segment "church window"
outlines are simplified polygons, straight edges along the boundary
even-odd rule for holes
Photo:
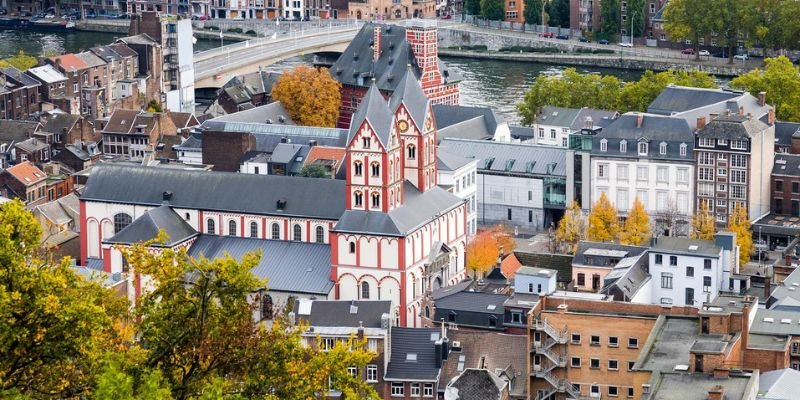
[[[380,174],[380,164],[377,162],[372,162],[371,165],[371,173],[373,177],[378,177]]]
[[[362,142],[363,146],[365,149],[369,149],[371,145],[371,141],[369,137],[364,137],[363,139],[362,137]]]
[[[352,254],[354,254],[356,250],[356,243],[354,242],[349,242],[349,252]]]
[[[207,233],[211,234],[215,234],[215,223],[214,219],[209,218],[208,220],[207,218]]]
[[[279,240],[280,238],[280,227],[278,223],[273,223],[271,227],[271,238],[274,240]]]
[[[409,144],[407,147],[407,158],[411,160],[416,159],[416,146],[412,144]]]
[[[317,226],[316,229],[316,242],[319,243],[324,243],[324,228],[321,226]]]
[[[363,204],[363,196],[362,192],[358,191],[357,190],[354,194],[354,206],[359,207],[361,207]]]
[[[361,283],[361,299],[362,299],[366,300],[370,298],[370,287],[368,282],[365,281]]]
[[[258,236],[258,226],[257,222],[253,221],[250,224],[250,237],[253,238],[257,238]]]
[[[361,161],[356,161],[353,163],[354,169],[354,175],[356,176],[360,176],[362,175],[362,171],[363,165]]]
[[[380,194],[376,192],[374,192],[371,197],[372,199],[372,208],[376,208],[380,207]]]
[[[130,215],[123,213],[119,213],[114,216],[114,227],[115,233],[118,233],[130,224],[132,223],[132,218]]]
[[[234,220],[230,220],[229,222],[228,229],[228,235],[231,236],[236,236],[237,225],[235,221]]]
[[[293,227],[293,240],[297,241],[301,241],[302,239],[302,232],[301,228],[299,224],[295,224]]]

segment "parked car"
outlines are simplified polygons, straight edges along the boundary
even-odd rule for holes
[[[558,39],[565,40],[569,40],[569,35],[559,35],[555,37]]]
[[[701,56],[705,56],[707,57],[711,55],[709,51],[707,50],[700,50],[698,54]]]
[[[746,60],[750,59],[749,58],[748,54],[738,54],[734,56],[734,59],[741,60],[745,61]]]
[[[599,44],[604,45],[608,45],[609,43],[609,41],[605,39],[602,39],[598,41]]]
[[[695,53],[694,49],[690,48],[686,48],[680,51],[682,52],[680,53],[690,55],[694,55]]]
[[[589,38],[584,37],[580,37],[578,38],[579,42],[587,43],[591,43],[591,40],[587,39]]]
[[[545,32],[541,35],[545,38],[553,38],[554,36],[555,35],[551,32]]]
[[[452,19],[452,16],[449,14],[445,15],[440,18],[446,20]]]
[[[622,47],[631,48],[633,47],[632,43],[628,42],[621,42],[617,44]]]

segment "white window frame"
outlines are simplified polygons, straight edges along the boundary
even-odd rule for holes
[[[377,365],[373,364],[370,364],[366,366],[366,382],[370,383],[374,383],[378,382],[378,369]]]
[[[404,384],[401,382],[391,382],[390,389],[390,393],[391,397],[403,397],[404,395]]]

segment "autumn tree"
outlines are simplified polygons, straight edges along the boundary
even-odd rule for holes
[[[635,199],[633,206],[629,212],[624,224],[624,228],[620,235],[620,243],[628,245],[634,245],[639,246],[647,244],[651,236],[651,228],[649,218],[643,204],[637,196]]]
[[[606,241],[612,241],[617,239],[619,233],[618,216],[616,209],[603,192],[600,197],[593,205],[589,214],[587,232],[586,236],[588,240],[605,242]]]
[[[146,112],[163,112],[163,107],[157,100],[153,99],[147,104]]]
[[[514,250],[516,244],[513,237],[508,231],[504,225],[498,224],[484,230],[479,231],[467,245],[466,254],[466,268],[473,273],[473,278],[488,271],[496,264],[502,248],[503,253],[507,254]]]
[[[340,98],[340,83],[333,79],[326,68],[317,69],[306,65],[299,65],[290,71],[284,72],[275,84],[272,90],[273,99],[281,102],[291,118],[300,125],[326,127],[334,127],[339,116]]]
[[[743,265],[748,262],[754,251],[754,247],[750,220],[748,217],[746,209],[737,203],[733,208],[730,217],[727,229],[735,233],[737,238],[737,243],[739,246],[739,261],[741,265]]]
[[[690,238],[694,239],[709,240],[713,240],[716,233],[716,225],[714,216],[710,212],[706,203],[705,202],[701,202],[698,210],[692,218],[691,223],[691,227]]]
[[[36,57],[28,55],[21,48],[16,55],[7,58],[0,61],[0,67],[13,67],[21,71],[25,71],[37,65],[38,61]]]
[[[97,282],[84,279],[74,273],[67,258],[58,263],[48,254],[38,250],[41,234],[40,226],[19,200],[0,205],[0,322],[0,398],[77,398],[89,391],[95,374],[102,368],[101,361],[105,352],[119,346],[120,324],[126,312],[126,304]]]
[[[568,253],[572,254],[576,251],[577,245],[584,235],[585,229],[582,211],[578,202],[573,200],[569,205],[559,223],[556,233],[556,240],[560,248],[566,245]]]
[[[755,95],[763,91],[767,93],[767,102],[775,107],[775,112],[777,119],[783,121],[800,122],[800,71],[786,56],[765,59],[765,69],[754,69],[734,79],[731,83],[732,87],[745,90]]]

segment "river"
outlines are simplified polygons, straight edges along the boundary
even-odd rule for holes
[[[443,58],[444,62],[460,71],[464,79],[461,84],[461,105],[492,107],[500,115],[511,123],[516,123],[519,119],[516,112],[516,105],[522,100],[524,92],[541,73],[553,73],[565,67],[523,62],[452,58]],[[50,54],[59,54],[67,52],[78,52],[94,46],[111,43],[120,36],[119,34],[88,32],[52,33],[35,32],[24,30],[1,30],[0,35],[0,58],[14,54],[21,49],[28,54],[40,56]],[[641,76],[641,72],[597,68],[580,72],[596,72],[618,76],[623,80],[634,80]],[[269,69],[278,70],[294,65],[311,62],[311,56],[295,57],[274,65]],[[199,40],[195,45],[195,52],[217,47],[220,43],[215,40]]]

